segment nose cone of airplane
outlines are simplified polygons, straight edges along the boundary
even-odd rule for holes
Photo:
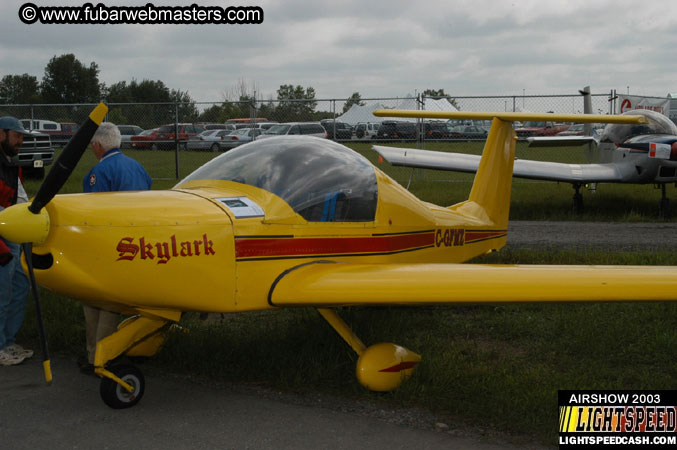
[[[17,243],[26,243],[31,242],[37,244],[45,242],[49,233],[50,223],[50,219],[44,207],[39,213],[35,214],[28,210],[30,203],[22,203],[8,207],[0,212],[0,236],[10,241]]]

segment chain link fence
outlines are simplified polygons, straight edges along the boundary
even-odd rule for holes
[[[356,102],[350,99],[294,100],[262,100],[239,102],[143,103],[110,103],[107,119],[120,127],[123,138],[122,146],[129,155],[142,161],[154,179],[180,179],[217,154],[257,138],[260,133],[302,134],[319,132],[317,127],[303,127],[299,122],[320,122],[323,127],[319,129],[326,137],[339,141],[360,151],[368,152],[371,143],[379,143],[447,151],[480,153],[490,123],[462,121],[378,118],[371,113],[376,109],[391,109],[485,111],[498,111],[576,114],[584,112],[584,98],[581,94],[562,95],[478,96],[428,97],[420,95],[415,97],[367,98]],[[43,104],[39,105],[0,105],[0,116],[10,115],[23,120],[24,126],[50,134],[55,147],[63,145],[73,133],[73,125],[83,123],[95,104]],[[588,162],[590,153],[552,148],[532,149],[518,142],[518,157],[561,162]],[[619,111],[614,91],[608,94],[591,95],[593,114],[607,114]],[[542,126],[538,133],[550,134],[555,131],[550,123],[535,124],[515,124]]]

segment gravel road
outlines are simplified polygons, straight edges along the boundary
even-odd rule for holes
[[[507,248],[514,249],[582,249],[651,251],[677,248],[677,223],[661,223],[573,222],[510,221]]]

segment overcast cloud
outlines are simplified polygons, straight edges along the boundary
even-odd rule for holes
[[[42,78],[45,65],[54,56],[72,52],[85,65],[95,61],[100,69],[100,80],[109,85],[119,81],[162,80],[169,88],[187,91],[196,101],[221,101],[241,79],[257,87],[261,98],[273,97],[282,83],[315,87],[317,98],[345,98],[358,91],[363,98],[403,96],[430,88],[443,89],[450,95],[570,94],[589,84],[595,94],[615,89],[637,95],[663,96],[677,91],[675,47],[676,42],[677,6],[665,0],[639,2],[622,0],[479,0],[431,1],[363,0],[333,1],[270,0],[234,2],[153,0],[156,6],[216,5],[221,7],[247,5],[263,7],[265,17],[262,25],[28,25],[19,21],[18,10],[24,1],[4,0],[0,6],[2,37],[0,44],[0,76],[27,73]],[[32,0],[38,6],[80,6],[87,2]],[[146,1],[110,1],[102,2],[109,6],[144,6]]]

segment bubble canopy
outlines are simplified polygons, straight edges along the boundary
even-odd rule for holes
[[[240,146],[210,161],[195,171],[181,182],[196,180],[224,180],[237,182],[261,188],[280,197],[288,203],[294,211],[309,221],[323,222],[357,222],[374,221],[378,195],[376,175],[370,162],[358,153],[342,145],[326,139],[301,136],[269,138]]]
[[[631,110],[622,115],[641,115],[647,118],[649,124],[608,124],[604,129],[600,138],[601,142],[623,143],[628,139],[640,135],[655,135],[660,134],[677,135],[677,126],[666,116],[657,112],[649,110]]]

